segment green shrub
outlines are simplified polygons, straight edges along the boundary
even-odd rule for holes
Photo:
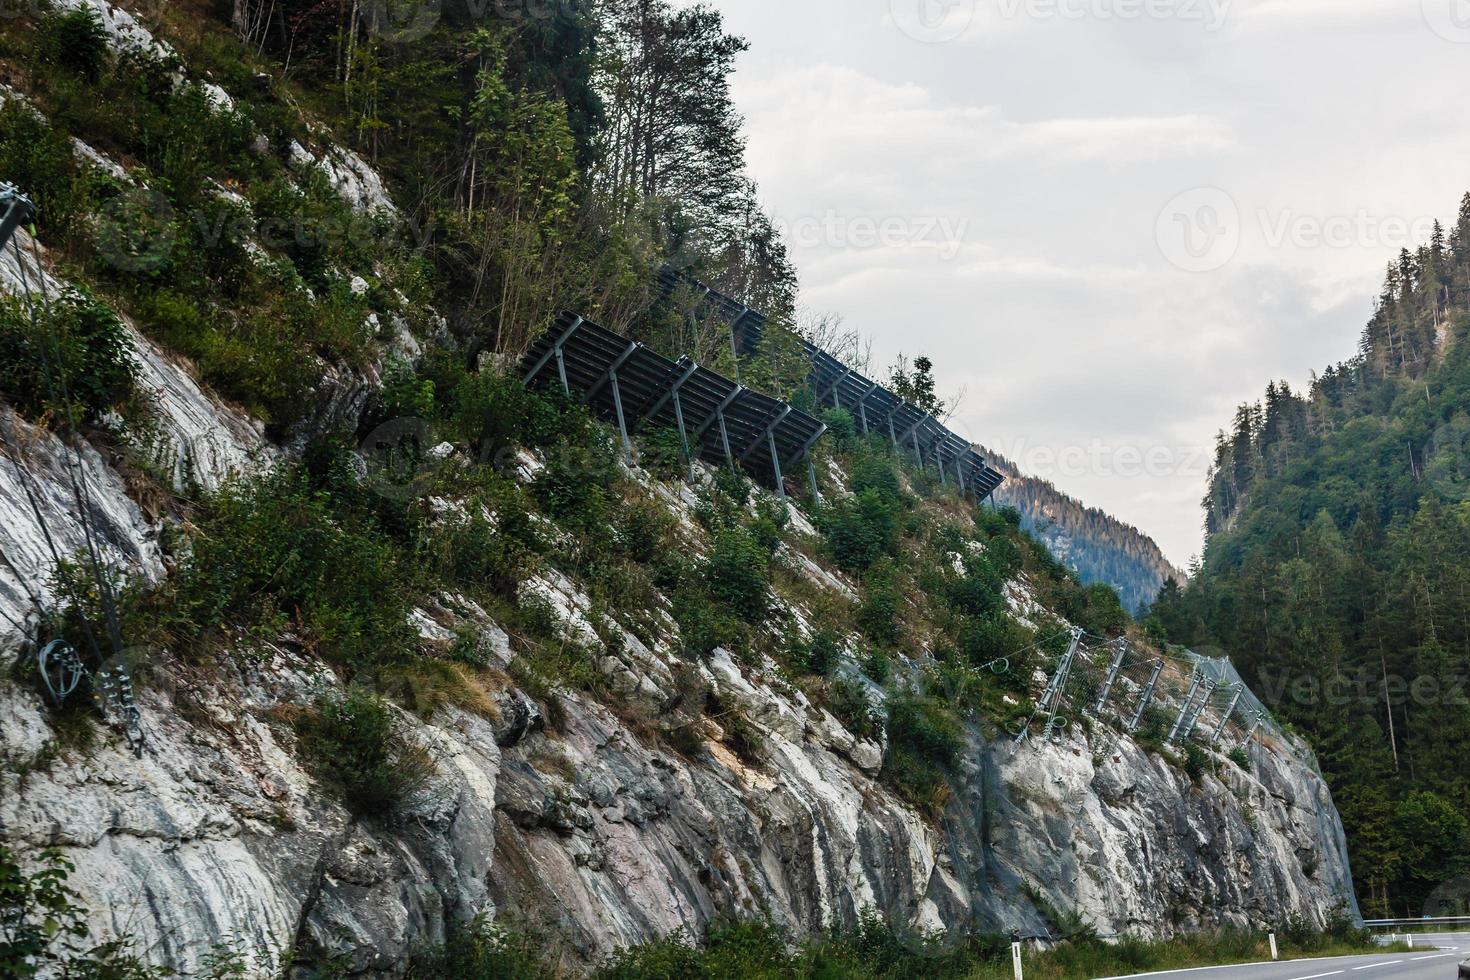
[[[722,467],[716,471],[713,482],[715,493],[723,498],[735,509],[742,509],[748,505],[752,490],[750,480],[737,470],[727,467]]]
[[[1184,772],[1195,783],[1200,783],[1211,767],[1212,760],[1208,752],[1193,742],[1185,740],[1183,747],[1185,755],[1183,766]]]
[[[708,553],[700,568],[707,592],[717,602],[721,603],[750,625],[757,625],[764,621],[770,606],[769,554],[749,532],[738,526],[715,532]]]
[[[462,513],[447,515],[428,536],[426,557],[437,575],[474,592],[488,592],[507,597],[514,595],[520,583],[535,572],[547,547],[533,517],[534,512],[524,490],[512,481],[489,478],[480,492],[473,494],[466,500]]]
[[[766,751],[766,740],[747,719],[737,711],[721,713],[719,722],[724,730],[724,742],[742,762],[750,766],[758,766],[763,763]]]
[[[545,454],[545,464],[532,485],[532,491],[545,513],[569,530],[594,537],[609,538],[609,520],[613,499],[611,491],[618,473],[613,447],[604,433],[592,432],[581,438],[570,438],[548,449]]]
[[[900,632],[897,617],[901,602],[897,581],[897,571],[891,563],[886,561],[873,568],[865,578],[863,595],[856,614],[857,625],[868,638],[880,645],[891,646],[899,640]]]
[[[114,313],[83,289],[70,288],[44,306],[38,303],[33,315],[20,300],[0,297],[0,397],[12,404],[23,414],[34,419],[50,414],[66,420],[66,403],[69,396],[76,416],[71,423],[93,420],[134,392],[138,368],[125,327]]]
[[[1005,610],[1004,591],[1005,579],[993,565],[987,553],[964,553],[960,562],[964,574],[946,574],[941,595],[946,604],[956,611],[969,616],[994,617]]]
[[[93,83],[99,80],[108,56],[108,37],[101,19],[92,8],[84,6],[63,12],[51,13],[42,16],[36,26],[36,48],[44,62],[76,74]]]
[[[1229,760],[1241,769],[1249,773],[1252,768],[1252,762],[1248,752],[1244,746],[1238,745],[1230,750],[1227,756]]]
[[[804,641],[794,638],[788,650],[788,656],[794,669],[803,673],[825,676],[829,675],[836,667],[843,648],[842,637],[835,631],[826,627],[820,627],[809,640]]]
[[[868,491],[873,491],[881,502],[896,510],[906,508],[911,502],[903,491],[900,474],[893,457],[885,453],[868,453],[857,459],[852,466],[849,477],[849,487],[856,496]]]
[[[314,710],[296,721],[304,757],[320,780],[340,796],[344,804],[358,816],[385,815],[406,802],[428,782],[434,772],[433,761],[425,750],[409,741],[395,709],[379,697],[355,686],[344,693],[323,696]]]
[[[651,427],[643,430],[638,437],[638,454],[640,465],[657,478],[670,482],[683,479],[686,473],[681,439],[677,430],[665,427]]]
[[[648,944],[619,951],[607,960],[595,974],[598,980],[691,980],[695,978],[776,978],[797,975],[785,934],[767,919],[724,923],[711,926],[701,947],[694,945],[684,933],[676,933]]]
[[[883,557],[896,554],[899,528],[896,509],[875,489],[869,488],[860,492],[853,498],[833,502],[817,513],[817,525],[826,537],[828,547],[838,564],[851,571],[860,573]]]
[[[849,732],[861,738],[873,739],[882,729],[882,720],[874,709],[867,693],[866,687],[858,680],[848,677],[840,677],[832,681],[829,706],[832,712]]]
[[[679,626],[682,652],[687,656],[698,657],[709,656],[718,646],[733,650],[742,647],[744,638],[742,624],[725,609],[712,601],[704,590],[690,580],[677,588],[671,596],[672,613]]]
[[[790,523],[789,511],[784,504],[771,498],[763,497],[757,504],[756,515],[747,522],[748,529],[759,545],[773,556],[782,543],[784,531]]]
[[[856,437],[856,426],[854,416],[844,408],[829,408],[821,412],[821,419],[827,426],[828,434],[839,440],[848,441]]]
[[[671,529],[672,521],[667,511],[656,502],[639,500],[622,508],[615,529],[615,539],[619,549],[629,560],[642,564],[649,564],[658,556]]]
[[[26,872],[8,847],[0,843],[0,976],[24,980],[42,975],[103,980],[162,980],[170,972],[149,966],[130,953],[127,942],[117,941],[92,946],[87,910],[79,904],[79,894],[66,884],[75,866],[54,848],[41,851],[37,856],[35,871]]]
[[[888,655],[878,650],[872,650],[864,657],[861,664],[863,672],[875,683],[881,685],[886,684],[892,672],[892,662]]]
[[[406,977],[411,980],[550,980],[558,975],[543,959],[545,945],[530,937],[514,933],[481,917],[472,922],[452,929],[444,944],[423,949],[411,956]]]
[[[302,470],[287,467],[264,476],[230,485],[213,498],[202,516],[189,559],[161,593],[160,610],[172,620],[176,643],[195,643],[222,627],[251,626],[272,640],[288,622],[296,624],[304,640],[353,670],[407,656],[418,644],[407,622],[409,571],[394,545],[369,518],[336,509],[341,497],[313,487]]]
[[[947,801],[950,793],[946,775],[957,763],[964,744],[961,726],[947,707],[936,698],[908,691],[891,693],[887,703],[887,722],[888,748],[883,767],[884,776],[906,800],[924,809],[937,810]]]

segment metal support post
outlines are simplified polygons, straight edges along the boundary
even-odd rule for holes
[[[813,500],[815,506],[820,507],[822,500],[819,489],[816,470],[813,459],[809,454],[806,459],[808,467],[808,473]]]
[[[1243,695],[1243,686],[1237,686],[1227,709],[1223,715],[1211,738],[1211,745],[1218,744],[1237,706]]]
[[[785,501],[786,497],[784,489],[784,484],[774,432],[775,423],[767,431],[767,439],[775,480],[776,493],[779,499]]]
[[[1197,706],[1193,706],[1181,733],[1181,737],[1188,738],[1192,735],[1200,717],[1207,706],[1216,688],[1216,681],[1206,681],[1201,692],[1201,697]]]
[[[26,197],[12,184],[0,182],[0,208],[4,209],[0,217],[0,250],[8,245],[16,230],[23,225],[32,223],[35,218],[35,209],[30,200]]]
[[[635,341],[629,344],[612,363],[607,370],[587,392],[583,401],[590,405],[593,400],[608,383],[615,379],[617,372],[626,362],[642,345]]]
[[[633,451],[632,444],[626,424],[618,379],[615,370],[609,374],[617,424],[624,448],[625,456],[628,462],[633,463]]]
[[[659,399],[636,419],[633,425],[633,431],[635,435],[644,421],[656,417],[671,400],[676,398],[683,385],[699,370],[699,365],[693,361],[689,361],[681,375]]]
[[[719,427],[724,453],[726,458],[727,464],[732,470],[736,468],[731,448],[728,431],[722,409],[717,412]]]
[[[1141,723],[1145,711],[1152,699],[1157,687],[1157,683],[1166,663],[1161,659],[1156,661],[1150,678],[1144,691],[1136,712],[1128,724],[1128,732],[1135,732]]]
[[[1120,672],[1127,653],[1127,647],[1126,640],[1120,638],[1117,642],[1118,649],[1111,663],[1108,674],[1099,692],[1094,708],[1094,714],[1100,714],[1103,710],[1112,688]]]
[[[745,390],[743,386],[737,385],[735,389],[721,401],[714,411],[696,431],[690,441],[697,445],[702,445],[704,436],[711,426],[722,419],[724,410]]]
[[[1050,713],[1056,705],[1071,669],[1079,646],[1082,633],[1081,629],[1074,629],[1069,647],[1059,664],[1045,691],[1041,700],[1038,704],[1038,710],[1043,713]]]
[[[692,483],[694,479],[694,462],[689,440],[687,436],[681,401],[677,389],[672,394],[672,400],[676,422],[681,441],[682,449],[689,482]]]
[[[1169,743],[1175,743],[1183,729],[1184,724],[1192,706],[1194,698],[1197,693],[1202,682],[1202,679],[1196,670],[1192,682],[1185,700],[1181,706],[1178,717],[1167,739]]]

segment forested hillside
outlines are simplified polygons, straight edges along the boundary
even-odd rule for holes
[[[1017,508],[1022,518],[1022,527],[1044,541],[1058,559],[1078,574],[1084,583],[1102,582],[1116,589],[1126,608],[1135,612],[1150,605],[1168,579],[1183,583],[1187,575],[1172,565],[1149,535],[1062,492],[1047,481],[1025,475],[1006,458],[988,452],[993,464],[1008,477],[996,494],[996,502]]]
[[[1283,382],[1269,384],[1263,402],[1239,407],[1229,431],[1220,433],[1205,511],[1209,537],[1201,569],[1185,591],[1166,590],[1154,607],[1151,625],[1177,642],[1224,648],[1264,695],[1312,738],[1345,818],[1364,911],[1400,914],[1438,913],[1444,897],[1462,913],[1470,890],[1470,688],[1470,291],[1470,200],[1468,194],[1449,233],[1436,225],[1432,241],[1391,265],[1356,356],[1315,376],[1303,392]]]

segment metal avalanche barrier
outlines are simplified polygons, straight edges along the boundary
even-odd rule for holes
[[[523,360],[522,382],[527,386],[558,384],[565,394],[579,396],[595,413],[616,423],[626,456],[633,457],[633,438],[641,428],[652,425],[666,427],[678,433],[686,467],[698,459],[714,465],[740,466],[784,499],[784,476],[805,461],[814,497],[819,493],[809,451],[826,430],[824,423],[782,401],[747,388],[686,358],[675,361],[573,313],[562,313],[552,328],[539,338]]]
[[[887,436],[896,451],[913,456],[921,469],[933,466],[942,483],[955,482],[963,493],[973,494],[978,501],[985,501],[1005,480],[968,442],[936,419],[875,381],[868,379],[822,349],[803,340],[802,345],[811,366],[808,383],[819,404],[850,411],[864,436],[873,433]],[[683,286],[694,290],[703,314],[726,324],[731,333],[731,348],[737,357],[748,356],[758,349],[764,330],[764,315],[667,266],[659,272],[659,284],[665,298]]]

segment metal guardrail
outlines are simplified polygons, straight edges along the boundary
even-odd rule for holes
[[[1429,917],[1365,920],[1363,922],[1364,928],[1424,926],[1431,926],[1453,924],[1470,926],[1470,916],[1461,916],[1457,917]]]

